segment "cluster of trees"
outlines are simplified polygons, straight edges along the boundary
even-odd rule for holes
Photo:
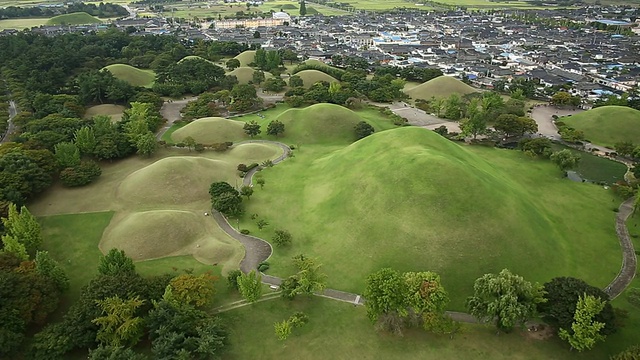
[[[42,331],[35,335],[30,352],[33,359],[43,359],[62,358],[75,349],[91,349],[89,359],[119,358],[136,359],[147,359],[131,350],[147,334],[151,342],[153,358],[174,358],[207,359],[218,356],[226,344],[227,333],[219,319],[200,309],[210,303],[214,294],[213,285],[215,278],[207,274],[195,275],[189,273],[176,276],[168,274],[147,278],[140,276],[136,271],[133,262],[123,251],[113,249],[100,259],[97,276],[82,290],[79,300],[71,306],[60,322],[48,325]]]
[[[565,91],[556,92],[551,98],[550,101],[551,105],[562,107],[570,106],[577,107],[581,105],[581,96],[573,96],[569,93]]]
[[[215,182],[210,185],[209,193],[211,197],[212,204],[212,208],[228,216],[238,216],[242,214],[244,210],[242,204],[242,198],[240,192],[226,182]]]
[[[552,150],[552,144],[549,139],[542,137],[536,138],[526,138],[521,140],[518,144],[520,150],[533,157],[549,158],[555,164],[563,171],[565,171],[577,167],[581,157],[569,149],[564,149],[554,152]]]
[[[635,144],[629,141],[619,142],[614,145],[614,148],[619,155],[636,159],[640,161],[640,144]]]
[[[229,89],[238,82],[235,78],[226,76],[223,68],[204,59],[195,57],[197,58],[186,58],[161,70],[156,76],[156,81],[153,86],[153,91],[161,95],[177,97],[185,93],[199,94],[215,88]]]
[[[378,67],[375,69],[375,73],[380,76],[389,74],[398,77],[400,77],[408,81],[413,81],[422,83],[443,75],[440,69],[434,68],[422,68],[411,66],[405,67],[385,66],[383,67]]]
[[[254,61],[254,65],[261,70],[271,72],[278,69],[282,66],[282,59],[278,50],[271,50],[267,51],[263,49],[257,49],[255,55]],[[276,72],[278,76],[279,76],[279,72]]]
[[[85,12],[91,15],[103,18],[116,17],[120,17],[128,15],[128,11],[123,7],[119,5],[110,3],[89,4],[81,3],[69,3],[62,7],[42,7],[38,6],[30,7],[23,7],[9,6],[5,8],[0,8],[0,19],[22,18],[45,17],[52,17],[57,15],[78,12]]]
[[[599,99],[594,103],[593,108],[604,106],[626,106],[640,111],[640,98],[636,96],[630,97],[629,93],[625,93],[620,96],[614,95],[610,95]],[[629,92],[634,94],[634,91]]]
[[[292,300],[299,295],[311,295],[317,292],[320,292],[325,289],[327,276],[321,270],[322,265],[317,263],[315,259],[302,254],[292,257],[293,266],[297,269],[297,273],[284,279],[280,287],[281,295],[284,299]]]

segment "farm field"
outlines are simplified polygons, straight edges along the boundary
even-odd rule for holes
[[[564,122],[569,126],[584,132],[586,139],[595,144],[612,147],[618,142],[623,142],[627,141],[637,144],[640,140],[640,111],[628,107],[616,106],[605,106],[593,109],[575,115],[564,117],[559,120]]]
[[[9,29],[15,29],[20,30],[34,27],[38,27],[47,24],[49,18],[21,18],[19,19],[8,19],[0,20],[0,30]]]

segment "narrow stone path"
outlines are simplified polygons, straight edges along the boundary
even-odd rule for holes
[[[618,212],[616,216],[615,226],[617,235],[619,239],[622,250],[623,260],[620,272],[604,290],[609,295],[610,299],[614,299],[622,293],[629,285],[635,276],[637,268],[637,257],[626,223],[627,219],[633,214],[633,204],[636,199],[632,197],[621,204]]]

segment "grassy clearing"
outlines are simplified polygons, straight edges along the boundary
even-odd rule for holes
[[[339,81],[331,76],[323,72],[316,70],[304,70],[294,74],[301,78],[303,82],[305,89],[310,87],[317,82],[323,81],[331,83]]]
[[[364,308],[317,297],[298,299],[290,303],[279,299],[259,303],[220,314],[230,327],[231,346],[224,357],[228,359],[274,359],[278,358],[313,359],[343,359],[347,358],[368,359],[432,359],[436,360],[481,359],[504,360],[591,359],[604,359],[603,350],[599,348],[591,352],[581,353],[569,351],[567,346],[558,339],[540,340],[530,338],[526,332],[516,331],[510,334],[496,335],[495,328],[478,325],[463,325],[461,333],[452,337],[432,335],[418,330],[406,331],[403,337],[376,332],[368,319]],[[272,324],[289,318],[295,311],[301,311],[309,316],[309,324],[294,330],[292,335],[285,341],[277,340]]]
[[[8,19],[0,20],[0,30],[9,29],[15,29],[20,30],[25,29],[29,29],[33,27],[38,27],[47,24],[48,18],[22,18],[20,19]]]
[[[108,70],[117,78],[126,81],[130,84],[134,86],[151,87],[155,80],[155,72],[152,70],[139,69],[135,67],[125,64],[113,64],[105,67]]]
[[[640,142],[640,111],[628,107],[618,106],[604,106],[567,117],[563,117],[561,121],[565,122],[567,125],[584,132],[586,138],[593,143],[605,146],[613,147],[615,143],[628,141],[637,144]]]
[[[96,24],[101,23],[103,21],[85,12],[75,12],[77,13],[64,14],[52,17],[47,21],[47,25],[73,25]]]
[[[317,257],[324,263],[331,287],[361,293],[366,275],[386,265],[402,270],[432,270],[441,274],[444,285],[452,294],[452,308],[461,309],[475,278],[485,273],[507,268],[530,279],[543,282],[555,276],[576,276],[603,287],[616,275],[620,265],[620,251],[613,227],[614,214],[610,206],[618,201],[608,192],[594,185],[573,183],[561,178],[561,173],[546,161],[532,159],[513,151],[459,146],[420,128],[401,128],[373,135],[346,148],[306,145],[297,151],[296,157],[262,173],[266,182],[264,190],[258,189],[248,204],[247,214],[257,214],[272,225],[260,232],[247,216],[240,225],[269,240],[277,227],[287,229],[295,236],[291,248],[277,249],[272,257],[272,274],[287,275],[293,270],[288,267],[290,257],[299,253]]]
[[[180,142],[188,137],[192,137],[196,142],[204,144],[212,144],[230,141],[235,142],[243,140],[248,140],[249,136],[245,134],[243,128],[244,122],[217,117],[210,117],[196,120],[174,131],[171,136],[172,141],[176,142]]]
[[[105,115],[110,116],[113,122],[117,122],[120,121],[124,113],[125,107],[121,105],[107,104],[100,104],[102,105],[97,105],[89,107],[85,112],[85,118],[90,118],[97,115]]]
[[[568,148],[570,150],[581,158],[577,168],[575,170],[582,178],[592,182],[605,182],[611,184],[624,179],[624,175],[627,170],[627,166],[621,163],[591,154],[586,152],[580,151],[567,147],[555,143],[552,148],[554,152],[556,151]]]
[[[452,77],[445,76],[441,76],[411,88],[405,88],[405,93],[414,99],[430,99],[431,97],[442,98],[446,98],[455,93],[461,96],[480,91]]]

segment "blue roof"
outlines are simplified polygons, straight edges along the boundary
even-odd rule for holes
[[[603,19],[605,20],[596,20],[596,22],[601,23],[607,25],[630,25],[630,23],[628,22],[616,20]]]

